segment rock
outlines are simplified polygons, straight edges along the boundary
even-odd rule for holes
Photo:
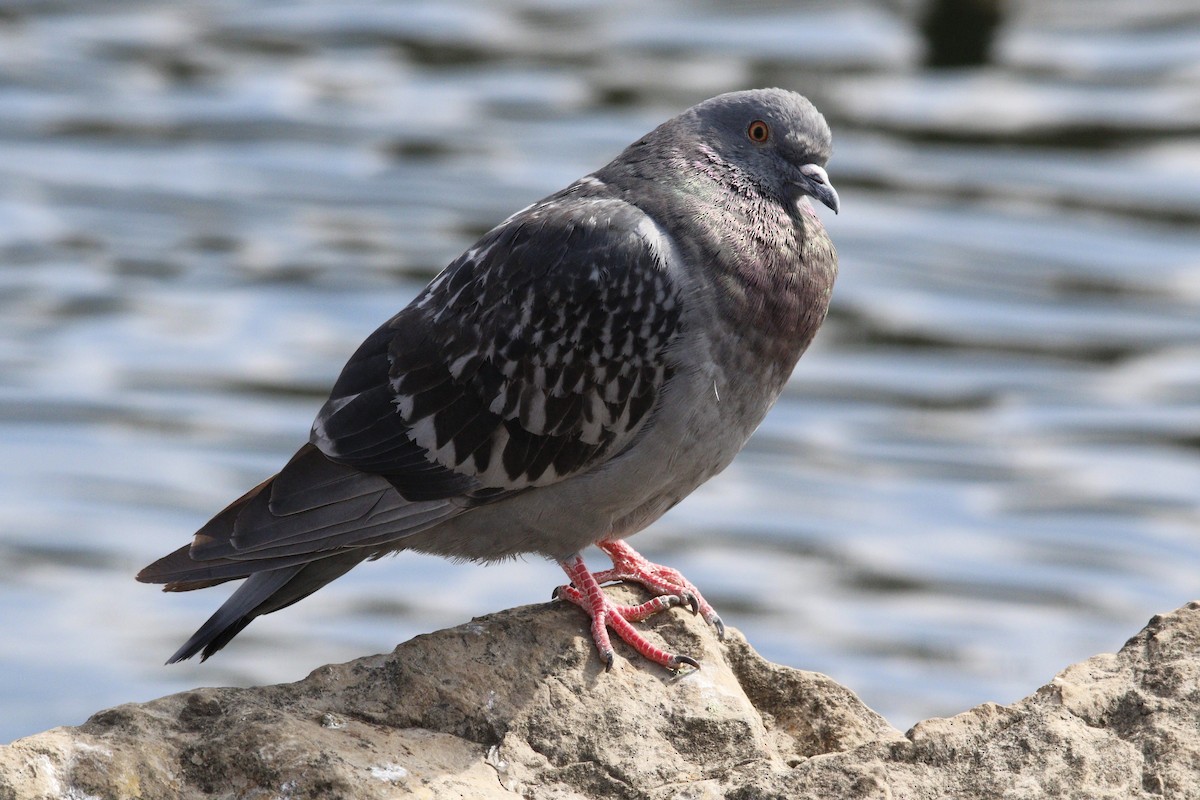
[[[988,703],[952,718],[924,721],[902,736],[849,691],[823,676],[766,663],[735,631],[721,644],[701,620],[677,609],[644,626],[674,647],[701,658],[704,669],[674,677],[620,649],[617,668],[606,674],[593,651],[585,618],[573,607],[553,604],[508,610],[406,642],[392,653],[321,668],[299,683],[247,689],[203,689],[102,711],[77,728],[59,728],[0,747],[0,800],[71,798],[445,798],[737,798],[1200,798],[1200,604],[1155,619],[1117,654],[1098,656],[1067,669],[1032,696],[1006,708]],[[608,590],[634,600],[632,589],[618,587]]]

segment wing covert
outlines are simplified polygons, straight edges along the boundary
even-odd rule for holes
[[[680,305],[668,263],[673,249],[659,228],[640,210],[620,200],[572,197],[568,191],[518,214],[488,234],[440,274],[412,303],[369,337],[347,365],[314,424],[312,441],[331,460],[385,476],[407,499],[424,500],[466,495],[480,499],[561,480],[603,462],[632,441],[649,415],[671,371],[668,349],[680,330]]]

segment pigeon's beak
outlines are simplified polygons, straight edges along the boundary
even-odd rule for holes
[[[830,182],[826,172],[820,165],[810,163],[800,166],[799,171],[803,177],[800,183],[807,194],[813,197],[832,210],[836,215],[839,211],[840,205],[838,194]]]

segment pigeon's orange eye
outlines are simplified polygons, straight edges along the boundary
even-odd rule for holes
[[[754,143],[764,143],[769,139],[770,133],[769,125],[762,120],[755,120],[747,127],[747,135]]]

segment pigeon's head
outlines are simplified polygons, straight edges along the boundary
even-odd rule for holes
[[[761,89],[723,94],[698,104],[668,124],[676,123],[689,146],[698,148],[700,153],[732,165],[764,191],[793,203],[805,196],[813,197],[837,213],[839,209],[839,198],[824,169],[831,154],[831,132],[824,118],[808,99],[799,94],[781,89]]]

